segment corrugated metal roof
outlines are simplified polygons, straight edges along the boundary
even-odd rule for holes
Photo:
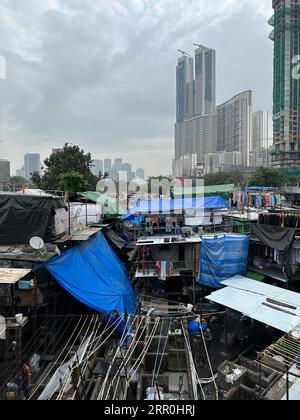
[[[0,284],[14,284],[25,277],[25,276],[31,272],[31,270],[25,269],[14,269],[10,268],[6,269],[7,268],[1,268],[0,271]]]
[[[239,312],[253,319],[275,328],[281,331],[288,333],[292,332],[296,327],[300,325],[300,294],[280,288],[257,282],[241,276],[236,276],[222,283],[226,287],[207,296],[206,299],[230,308]]]
[[[86,241],[91,238],[94,234],[98,233],[103,229],[99,227],[92,228],[94,227],[90,227],[81,231],[79,231],[71,235],[71,240],[74,241]]]
[[[298,379],[292,386],[289,390],[289,400],[300,400],[300,380]],[[286,395],[281,399],[283,400],[287,400],[287,395]]]

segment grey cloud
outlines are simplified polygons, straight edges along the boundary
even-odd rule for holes
[[[266,17],[269,10],[269,0],[259,0],[266,7],[255,10],[258,1],[182,0],[175,1],[165,0],[104,0],[48,0],[40,7],[35,0],[29,0],[20,6],[17,0],[2,0],[0,6],[0,18],[3,22],[0,31],[0,39],[5,41],[0,46],[0,54],[4,53],[8,59],[8,80],[0,82],[0,136],[12,141],[13,145],[6,144],[5,156],[12,160],[14,167],[21,165],[22,156],[15,155],[30,150],[45,154],[49,153],[51,146],[56,147],[69,139],[94,153],[95,157],[109,156],[126,158],[137,166],[145,166],[149,173],[169,173],[173,151],[173,138],[175,111],[175,68],[178,48],[192,50],[192,44],[197,41],[216,48],[218,55],[218,92],[219,102],[225,100],[242,90],[251,89],[255,91],[255,105],[271,110],[272,92],[272,44],[267,38],[268,29]],[[0,144],[0,155],[4,155],[3,149]],[[20,142],[19,149],[14,145]]]

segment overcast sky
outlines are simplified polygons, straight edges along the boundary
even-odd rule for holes
[[[138,167],[145,167],[147,175],[171,173],[171,160],[173,156],[175,111],[175,71],[179,48],[193,53],[193,43],[199,43],[217,49],[217,98],[219,104],[240,92],[249,89],[254,91],[254,109],[272,110],[272,42],[267,38],[270,31],[267,21],[272,14],[272,0],[0,0],[0,54],[6,58],[7,65],[6,80],[0,80],[0,139],[5,140],[0,145],[0,157],[11,160],[13,172],[22,165],[24,153],[39,152],[43,158],[49,155],[52,147],[60,147],[68,140],[92,152],[94,158],[120,157]]]

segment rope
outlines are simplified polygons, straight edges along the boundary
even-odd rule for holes
[[[154,385],[155,377],[156,368],[159,354],[161,339],[162,333],[164,322],[164,320],[162,320],[161,326],[159,339],[157,351],[156,356],[154,368],[153,370],[152,381],[151,387],[155,386]]]
[[[64,347],[48,372],[41,382],[39,383],[38,387],[34,390],[29,399],[33,399],[32,398],[43,385],[47,377],[48,378],[51,374],[53,370],[54,370],[56,365],[62,356],[67,347],[75,334],[76,330],[79,326],[82,320],[82,317],[80,317],[74,330],[73,331],[73,332],[67,341],[66,345]],[[83,326],[86,322],[86,320],[85,320]],[[82,325],[81,329],[83,327]]]
[[[120,381],[121,377],[121,373],[124,368],[124,370],[126,369],[128,364],[131,360],[131,357],[137,346],[140,340],[140,339],[143,335],[146,328],[150,321],[150,318],[146,318],[146,322],[138,338],[137,337],[140,326],[144,317],[142,317],[141,321],[138,327],[137,326],[137,331],[131,344],[130,345],[128,350],[116,374],[111,383],[110,389],[116,379],[117,379],[117,383],[115,387],[115,392],[113,397],[115,397]]]
[[[69,373],[66,378],[63,384],[61,384],[61,389],[56,399],[56,400],[60,400],[63,396],[71,378],[73,370],[71,367],[69,370]],[[93,324],[94,324],[93,329],[94,330],[96,323],[94,323],[94,317],[93,315],[91,322],[86,331],[82,340],[83,343],[86,340],[89,330],[91,323],[93,322]]]
[[[139,331],[138,333],[139,328],[137,328],[137,331],[130,345],[126,355],[124,359],[114,377],[111,382],[110,387],[108,391],[109,393],[110,388],[113,386],[114,382],[123,368],[126,366],[132,355],[136,347],[138,342],[142,336],[149,322],[150,322],[150,318],[146,316],[146,322],[137,340],[136,339],[139,333]],[[139,327],[145,318],[144,315],[141,319]],[[98,394],[98,399],[100,399]],[[107,393],[106,397],[109,394]]]
[[[99,395],[103,396],[102,395],[104,391],[112,368],[116,358],[118,354],[118,349],[117,349],[111,362],[106,374],[105,379],[103,382]],[[120,340],[119,343],[119,347],[121,347],[124,343],[125,339],[127,336],[127,328],[130,318],[130,316],[129,316],[126,322],[125,327]]]
[[[169,334],[166,338],[164,347],[163,352],[161,356],[160,362],[157,372],[155,379],[157,382],[157,378],[158,378],[162,363],[164,355],[167,345],[169,338]],[[168,327],[168,333],[171,325],[171,323],[172,321],[170,319]]]
[[[214,376],[214,373],[212,367],[209,355],[207,347],[206,342],[203,331],[202,327],[200,327],[201,334],[204,347],[207,359],[209,366],[209,367],[211,374],[211,378],[215,377]],[[217,402],[219,400],[218,389],[217,385],[215,380],[213,380],[214,385],[216,394],[216,398]]]

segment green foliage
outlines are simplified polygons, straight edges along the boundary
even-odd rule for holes
[[[205,186],[216,185],[231,184],[235,184],[235,186],[239,186],[243,184],[245,181],[243,174],[239,171],[233,171],[229,172],[221,172],[209,174],[205,175],[204,180]]]
[[[44,166],[42,175],[36,173],[32,174],[31,181],[39,188],[45,190],[61,190],[62,185],[66,185],[70,188],[73,189],[76,184],[80,187],[77,192],[82,192],[85,188],[92,191],[96,190],[96,185],[99,179],[100,178],[92,174],[91,170],[93,166],[93,162],[90,154],[81,149],[77,146],[66,143],[61,151],[57,151],[44,161]],[[79,180],[78,174],[83,178]]]
[[[285,175],[279,170],[275,168],[272,168],[260,167],[254,174],[250,179],[250,186],[258,186],[275,187],[279,187],[277,188],[283,187],[286,183],[287,179]]]
[[[11,183],[16,185],[17,186],[21,186],[26,182],[25,179],[25,178],[18,176],[12,176],[11,179]]]
[[[73,171],[71,171],[66,173],[59,176],[59,186],[61,190],[66,192],[70,194],[73,194],[77,192],[82,191],[85,189],[86,185],[85,179],[83,175],[82,176],[79,172]]]

